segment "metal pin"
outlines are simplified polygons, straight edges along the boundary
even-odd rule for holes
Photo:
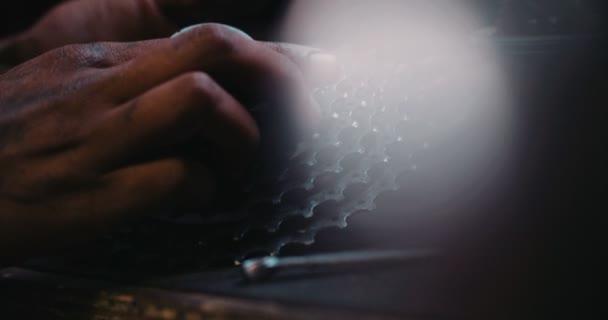
[[[412,262],[432,257],[436,255],[436,251],[425,249],[417,250],[388,250],[366,251],[345,252],[304,256],[281,257],[271,256],[260,258],[249,259],[244,261],[241,266],[242,273],[247,280],[252,281],[258,281],[267,279],[280,271],[299,269],[303,271],[314,271],[320,268],[336,268],[353,267],[371,264],[397,263]]]

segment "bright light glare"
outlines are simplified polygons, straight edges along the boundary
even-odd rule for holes
[[[464,6],[461,1],[343,1],[303,0],[293,3],[285,22],[283,39],[329,49],[337,54],[339,60],[357,73],[375,75],[399,68],[401,77],[398,90],[387,91],[388,98],[403,104],[418,105],[419,111],[427,115],[434,127],[433,137],[424,147],[430,146],[433,164],[421,163],[417,167],[430,165],[432,192],[424,195],[438,212],[466,211],[462,199],[495,187],[500,182],[498,177],[506,175],[510,141],[510,104],[505,76],[489,35],[478,32],[483,27],[473,7]]]

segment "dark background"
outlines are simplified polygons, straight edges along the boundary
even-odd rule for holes
[[[37,1],[4,1],[0,2],[0,36],[6,36],[18,32],[27,28],[31,25],[50,8],[55,4],[60,2],[57,0],[41,0]]]
[[[608,2],[601,0],[526,0],[522,1],[506,0],[464,0],[481,9],[485,14],[487,23],[507,24],[508,32],[517,34],[542,33],[586,33],[591,32],[596,33],[606,31],[606,21],[605,17],[608,10]],[[25,29],[31,25],[49,9],[54,5],[61,2],[61,0],[40,0],[36,1],[0,1],[0,37],[12,34]],[[523,27],[528,18],[547,17],[557,15],[568,20],[560,30],[533,30]],[[283,10],[290,1],[274,0],[274,8],[266,11],[276,11],[270,13],[261,20],[266,20],[276,17],[277,11]],[[502,10],[507,6],[511,6],[510,10]]]

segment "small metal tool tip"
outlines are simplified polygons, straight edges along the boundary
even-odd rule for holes
[[[279,257],[271,256],[260,258],[249,259],[243,262],[241,266],[241,270],[245,278],[250,282],[265,280],[281,270],[294,270],[299,269],[303,271],[313,271],[319,268],[345,268],[345,271],[350,267],[375,264],[379,265],[387,263],[401,263],[422,260],[436,256],[435,250],[421,249],[418,250],[385,250],[371,251],[345,252],[304,256]]]
[[[276,267],[279,263],[279,258],[270,256],[268,257],[259,258],[253,259],[249,259],[243,262],[241,266],[241,270],[245,278],[250,281],[257,281],[265,279],[271,276],[274,272]]]

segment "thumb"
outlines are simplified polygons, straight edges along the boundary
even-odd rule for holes
[[[307,80],[308,80],[314,84],[320,84],[335,81],[339,74],[339,65],[336,56],[322,49],[287,43],[270,42],[266,42],[265,45],[286,56],[292,61],[299,66]]]

